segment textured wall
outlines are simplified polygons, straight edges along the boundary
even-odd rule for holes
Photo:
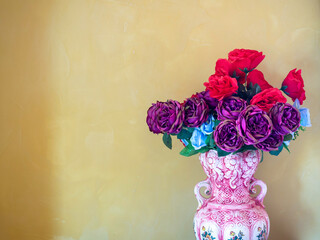
[[[0,111],[0,239],[13,240],[51,239],[56,240],[114,240],[121,239],[136,240],[193,239],[192,220],[197,204],[193,191],[194,185],[205,178],[197,157],[185,158],[178,155],[182,146],[174,140],[174,150],[170,151],[161,144],[161,137],[149,133],[145,121],[146,111],[151,102],[173,98],[181,101],[195,92],[203,89],[203,83],[214,70],[214,62],[234,48],[250,48],[264,51],[266,57],[260,68],[271,83],[278,87],[291,68],[300,67],[305,80],[307,97],[305,105],[311,109],[313,126],[291,145],[291,154],[284,152],[277,158],[266,155],[255,176],[268,184],[269,189],[265,202],[271,221],[271,240],[301,239],[308,240],[317,239],[320,226],[320,143],[319,139],[320,87],[319,77],[320,59],[320,4],[318,0],[271,1],[201,0],[69,0],[46,1],[25,0],[0,0]]]

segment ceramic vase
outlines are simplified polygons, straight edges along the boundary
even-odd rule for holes
[[[261,158],[261,154],[259,150],[232,154],[222,157],[218,157],[217,151],[211,150],[200,155],[200,161],[208,179],[197,184],[195,188],[195,194],[199,204],[197,211],[194,218],[194,230],[197,240],[264,240],[268,239],[270,224],[268,215],[263,204],[263,200],[267,191],[267,187],[265,183],[253,177]],[[255,191],[256,184],[261,187],[260,193],[255,197],[251,196]],[[203,197],[199,191],[203,186],[207,197]]]

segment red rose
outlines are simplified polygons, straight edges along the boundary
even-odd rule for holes
[[[248,87],[251,82],[253,87],[256,84],[258,84],[260,87],[262,91],[269,88],[272,88],[272,86],[266,81],[262,72],[258,70],[255,69],[248,74],[247,79],[247,86],[248,84]]]
[[[242,70],[246,68],[249,71],[257,67],[262,60],[264,59],[265,55],[264,56],[262,52],[255,51],[257,50],[241,49],[236,49],[228,53],[228,59],[231,63],[235,65],[237,70],[241,67]]]
[[[227,75],[231,77],[236,78],[241,84],[245,83],[245,73],[239,69],[237,69],[236,65],[231,63],[231,62],[226,59],[218,59],[216,63],[215,70],[215,75],[222,76]]]
[[[221,76],[227,75],[232,76],[233,72],[232,74],[231,63],[226,59],[218,59],[216,63],[215,70],[215,74]]]
[[[280,90],[276,88],[268,88],[270,89],[266,89],[261,92],[257,94],[251,99],[250,103],[251,105],[255,105],[266,112],[268,112],[270,108],[274,106],[277,102],[284,103],[286,103],[287,99],[283,96]]]
[[[297,98],[302,106],[304,100],[306,99],[304,87],[304,83],[303,79],[301,75],[301,70],[296,71],[296,69],[292,69],[284,80],[282,84],[282,88],[281,88],[294,102],[296,98]]]
[[[211,97],[221,100],[232,95],[237,92],[238,87],[237,80],[234,78],[229,77],[231,76],[225,75],[226,76],[211,75],[208,80],[210,82],[205,82],[204,85],[209,92]]]

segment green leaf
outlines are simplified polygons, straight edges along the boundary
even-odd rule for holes
[[[242,72],[247,73],[250,71],[246,68],[243,69],[239,68]]]
[[[290,153],[291,153],[288,147],[285,143],[283,143],[283,147]]]
[[[293,140],[297,140],[296,139],[299,135],[299,131],[295,131],[297,132],[294,132],[294,135]]]
[[[280,154],[283,149],[283,145],[282,145],[277,149],[279,150],[273,151],[268,152],[272,155],[277,156]]]
[[[207,136],[205,141],[206,145],[209,145],[210,143],[210,138],[213,136],[211,134]]]
[[[292,135],[290,134],[284,136],[284,141],[287,141],[292,140]]]
[[[194,149],[195,148],[190,145],[192,144],[188,144],[185,148],[181,150],[180,154],[183,156],[189,157],[190,156],[194,155],[198,153],[198,151]]]
[[[248,87],[247,93],[246,91],[247,96],[246,100],[248,100],[248,101],[252,99],[254,96],[260,92],[261,92],[261,89],[259,85],[257,84],[256,84],[253,86],[251,82]]]
[[[180,139],[190,139],[192,135],[192,132],[189,131],[185,129],[183,129],[178,133],[177,138]]]
[[[202,149],[196,150],[198,153],[204,153],[210,150],[210,148],[206,146],[204,147],[200,148]]]
[[[172,149],[172,139],[170,135],[171,134],[164,133],[163,137],[162,139],[164,144],[170,149]]]
[[[238,88],[237,92],[240,98],[245,99],[246,101],[247,97],[247,93],[245,88],[243,84],[240,84],[238,81]]]
[[[305,131],[307,129],[301,126],[298,128],[298,129],[302,131]]]
[[[218,157],[228,156],[227,155],[231,154],[231,152],[227,152],[222,150],[219,148],[217,149]]]

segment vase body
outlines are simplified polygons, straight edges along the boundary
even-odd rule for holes
[[[263,201],[267,188],[265,184],[260,180],[255,179],[253,176],[261,159],[261,155],[259,151],[249,151],[233,154],[220,158],[214,149],[200,155],[200,162],[207,176],[206,180],[197,184],[195,188],[195,194],[199,203],[198,209],[194,219],[194,230],[197,240],[267,240],[269,234],[270,226],[269,218],[264,208]],[[258,196],[252,198],[251,194],[255,192],[255,185],[260,185],[261,190]],[[204,198],[200,193],[201,187],[205,187],[205,194],[210,197]]]

